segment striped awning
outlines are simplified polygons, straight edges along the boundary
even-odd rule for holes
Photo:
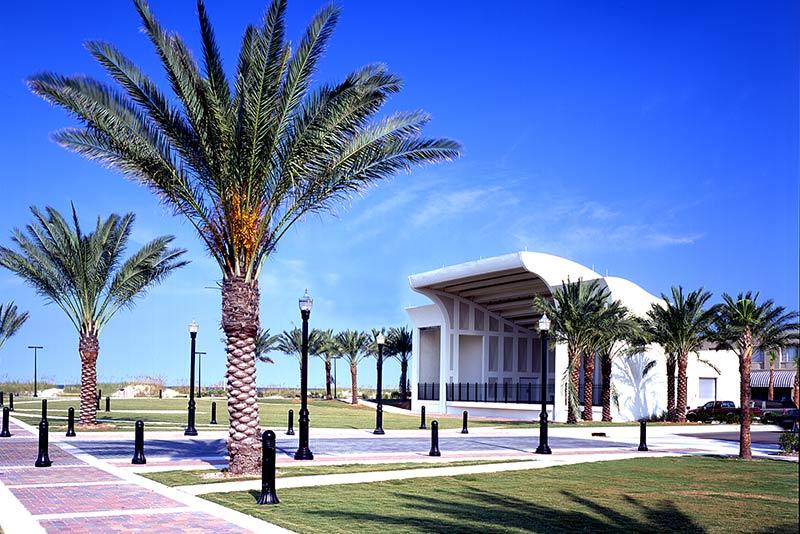
[[[787,371],[774,371],[774,388],[790,388],[794,387],[795,371]],[[752,388],[769,388],[769,371],[752,371],[750,377],[750,383]]]

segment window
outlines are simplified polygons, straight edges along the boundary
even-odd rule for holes
[[[704,402],[709,400],[713,401],[716,397],[716,378],[699,378],[699,401]]]
[[[518,339],[518,361],[517,370],[520,372],[528,372],[527,343],[528,339],[523,338]]]
[[[499,342],[499,338],[496,336],[489,336],[489,358],[488,367],[490,372],[497,372],[498,368]]]
[[[509,337],[504,337],[503,364],[503,372],[513,372],[513,338]]]
[[[735,404],[733,402],[729,401],[723,401],[721,405],[722,408],[734,408],[735,406]]]

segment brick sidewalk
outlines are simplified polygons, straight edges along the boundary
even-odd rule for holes
[[[37,468],[33,466],[38,450],[37,439],[31,428],[12,421],[10,426],[12,438],[0,438],[0,510],[0,525],[7,534],[27,534],[37,528],[45,532],[84,533],[149,531],[205,533],[279,532],[283,529],[196,498],[187,496],[118,469],[72,448],[69,444],[51,443],[48,451],[53,467]]]

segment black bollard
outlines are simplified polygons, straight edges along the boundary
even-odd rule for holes
[[[424,405],[421,407],[420,416],[421,417],[419,429],[426,429],[426,409]]]
[[[146,459],[144,455],[144,422],[141,420],[137,420],[135,424],[135,432],[134,455],[131,463],[137,465],[146,464]]]
[[[102,397],[102,389],[98,389],[98,393],[97,396],[100,400]]]
[[[46,399],[42,399],[41,404],[41,417],[42,421],[47,419],[47,401]]]
[[[0,437],[11,437],[12,433],[11,435],[9,428],[9,411],[10,411],[8,407],[3,407],[2,426],[2,431],[0,431]]]
[[[66,433],[66,437],[75,437],[76,435],[74,428],[74,415],[75,411],[73,407],[68,407],[68,425]]]
[[[13,392],[11,393],[9,393],[9,407],[10,411],[14,412],[14,396]]]
[[[163,390],[161,389],[159,389],[159,399],[162,399],[163,397]]]
[[[0,391],[0,407],[4,406],[4,392],[2,391]]]
[[[262,490],[256,502],[260,505],[274,505],[280,502],[276,493],[275,483],[276,471],[276,446],[275,442],[276,438],[275,433],[270,430],[266,430],[262,435]]]
[[[294,418],[294,412],[291,408],[288,412],[288,428],[286,434],[287,435],[294,435],[295,433],[293,428]]]
[[[431,424],[431,447],[429,452],[429,456],[441,456],[438,444],[438,421],[433,420]]]
[[[468,434],[468,413],[465,409],[465,411],[463,411],[462,423],[462,427],[461,434]]]
[[[49,445],[48,439],[49,437],[49,425],[47,419],[42,419],[39,424],[38,456],[34,467],[50,467],[52,463],[49,457],[48,449]]]
[[[100,401],[101,399],[99,395],[96,395],[96,410],[100,410]]]
[[[649,450],[646,443],[646,421],[640,421],[640,442],[638,447],[638,451],[643,451],[645,452]]]
[[[110,397],[107,396],[105,400],[105,412],[110,412]]]
[[[216,414],[216,403],[214,400],[211,405],[211,419],[210,424],[215,425],[219,423],[217,423]]]

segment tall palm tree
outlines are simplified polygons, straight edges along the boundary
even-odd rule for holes
[[[233,77],[229,80],[203,0],[197,0],[203,59],[200,66],[179,34],[166,31],[152,14],[146,0],[135,0],[135,7],[165,71],[173,96],[166,95],[134,62],[110,43],[90,40],[85,47],[116,83],[111,86],[83,76],[66,76],[45,72],[28,79],[31,90],[75,116],[84,127],[58,131],[53,138],[65,147],[116,170],[151,189],[163,203],[192,224],[222,272],[222,327],[227,338],[227,385],[230,420],[228,445],[230,473],[257,472],[261,461],[256,383],[255,341],[259,331],[259,276],[269,256],[292,225],[307,215],[326,212],[372,184],[416,165],[453,159],[459,155],[460,146],[452,140],[422,138],[421,133],[430,116],[422,112],[396,113],[381,120],[374,119],[388,97],[401,89],[401,80],[378,63],[357,69],[339,83],[312,86],[312,78],[338,20],[339,10],[331,5],[318,12],[295,47],[285,40],[286,0],[273,0],[260,24],[246,27]]]
[[[357,367],[359,362],[370,354],[372,342],[369,335],[362,332],[351,330],[347,330],[337,334],[335,339],[340,352],[349,364],[351,376],[351,404],[358,404],[358,390]]]
[[[275,350],[297,358],[302,371],[302,330],[294,326],[291,330],[285,331],[276,336],[275,346]],[[322,347],[323,337],[323,331],[316,329],[311,329],[308,335],[308,352],[309,356],[313,357],[317,356]]]
[[[671,421],[686,422],[687,388],[687,368],[689,354],[699,352],[708,336],[709,328],[715,317],[715,308],[705,306],[711,297],[710,293],[700,288],[685,295],[682,286],[671,288],[671,297],[661,294],[662,303],[654,304],[648,312],[652,337],[663,349],[677,365],[677,397],[674,407],[671,412],[670,389],[674,383],[669,374],[670,361],[668,358],[668,414]]]
[[[16,334],[29,317],[29,312],[19,312],[16,304],[12,301],[4,305],[0,304],[0,349],[8,339]]]
[[[315,355],[323,360],[325,372],[326,394],[326,399],[330,400],[333,398],[332,393],[332,365],[334,360],[338,355],[339,351],[337,343],[335,342],[332,329],[319,331],[319,346]]]
[[[389,330],[387,342],[387,353],[390,357],[394,357],[399,361],[401,369],[400,378],[400,385],[401,399],[406,400],[408,393],[407,380],[408,382],[408,365],[410,361],[412,352],[412,335],[411,330],[406,327],[394,327]]]
[[[602,381],[601,385],[602,421],[611,422],[611,381],[613,360],[618,356],[629,351],[630,346],[638,333],[637,322],[630,316],[626,307],[619,301],[613,301],[605,304],[597,316],[591,344],[591,353],[598,355],[601,366]],[[586,376],[584,382],[591,381],[591,376]],[[590,420],[592,414],[589,412]]]
[[[798,330],[798,312],[787,312],[783,306],[776,306],[772,299],[759,303],[759,294],[749,291],[744,293],[739,293],[735,298],[728,294],[723,294],[723,303],[717,307],[717,313],[713,324],[712,339],[718,343],[718,348],[733,350],[739,358],[740,382],[740,458],[751,459],[751,441],[750,430],[751,408],[750,372],[753,351],[758,349],[769,336],[788,335]]]
[[[793,398],[795,406],[800,406],[800,348],[797,348],[794,355],[793,359],[795,370],[795,374],[793,392]]]
[[[551,333],[554,341],[567,344],[568,359],[567,374],[568,378],[566,387],[568,409],[567,422],[571,424],[577,423],[577,413],[579,409],[579,375],[581,354],[589,351],[592,343],[598,313],[608,301],[611,292],[597,280],[571,282],[569,279],[554,291],[552,300],[536,297],[534,305],[537,309],[546,313],[551,320]],[[591,411],[591,379],[584,386],[589,388],[589,405]]]
[[[267,354],[278,350],[278,345],[280,337],[279,335],[273,335],[270,333],[270,329],[260,329],[255,344],[255,355],[258,360],[267,363],[275,363]]]
[[[71,226],[55,209],[48,207],[45,214],[33,207],[34,222],[27,226],[27,235],[18,229],[14,231],[13,240],[20,252],[0,246],[0,264],[23,279],[48,301],[54,303],[64,311],[79,333],[79,350],[81,363],[80,424],[93,426],[96,422],[96,362],[99,352],[99,336],[103,328],[121,308],[133,306],[136,298],[145,294],[148,289],[161,282],[169,273],[187,264],[181,257],[186,250],[169,248],[174,236],[162,236],[147,244],[123,262],[123,257],[135,217],[132,213],[122,216],[113,214],[103,221],[98,217],[94,231],[85,234],[79,223],[77,214],[73,206]]]
[[[774,374],[776,362],[781,362],[783,351],[798,344],[800,335],[797,328],[785,330],[779,324],[772,328],[768,329],[761,337],[758,349],[768,358],[769,362],[768,400],[774,400]]]

